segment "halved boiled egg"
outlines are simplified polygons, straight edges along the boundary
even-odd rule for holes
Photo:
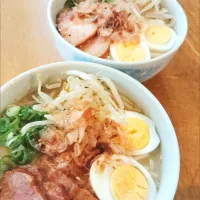
[[[130,111],[126,111],[125,114],[125,119],[127,120],[127,124],[121,129],[124,131],[125,135],[124,134],[125,139],[123,145],[128,154],[135,155],[139,155],[148,153],[154,150],[159,145],[160,141],[160,140],[156,131],[155,126],[155,125],[151,119],[139,113]]]
[[[90,180],[92,187],[96,194],[99,200],[155,200],[157,195],[156,188],[155,184],[152,178],[148,172],[144,167],[131,157],[120,155],[114,154],[116,155],[109,155],[103,154],[93,163],[90,172]]]
[[[142,35],[142,38],[143,40],[148,46],[151,50],[161,52],[166,52],[170,50],[174,45],[177,39],[177,36],[175,32],[170,28],[164,25],[151,25],[146,29]]]
[[[113,59],[117,61],[130,62],[138,62],[148,60],[150,60],[151,56],[150,55],[150,51],[148,47],[144,42],[139,42],[141,43],[135,44],[130,42],[126,42],[124,43],[114,43],[110,45],[110,52]]]

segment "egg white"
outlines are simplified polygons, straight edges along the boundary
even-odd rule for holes
[[[91,185],[96,194],[99,199],[100,200],[115,200],[112,194],[110,187],[110,180],[112,173],[116,167],[120,166],[121,165],[129,165],[134,167],[140,171],[145,177],[147,181],[148,185],[148,192],[147,199],[145,200],[155,200],[156,198],[157,193],[155,184],[151,176],[145,168],[134,159],[131,157],[120,155],[115,154],[110,157],[106,158],[106,155],[101,155],[92,165],[90,171],[90,179]],[[99,161],[102,162],[106,161],[105,167],[103,171],[99,171],[98,167]]]
[[[145,59],[142,61],[146,61],[151,59],[151,55],[150,50],[148,46],[145,42],[139,42],[141,43],[137,45],[139,46],[143,46],[142,47],[145,51],[145,55],[146,55]],[[118,61],[122,61],[122,60],[119,59],[117,55],[116,49],[116,45],[118,45],[114,43],[110,45],[110,52],[112,59]],[[128,61],[131,62],[135,62],[133,61]],[[123,61],[123,62],[127,62],[125,61]]]
[[[142,120],[147,124],[149,131],[149,143],[142,149],[130,151],[128,151],[129,156],[130,155],[140,155],[149,153],[156,149],[157,147],[160,143],[160,139],[157,134],[154,122],[149,118],[148,117],[136,112],[128,111],[126,111],[125,114],[125,118],[134,118]]]
[[[177,35],[174,30],[168,27],[167,27],[170,31],[171,33],[170,38],[168,42],[164,44],[155,44],[149,43],[146,39],[145,34],[145,30],[141,36],[142,40],[143,41],[147,44],[150,49],[151,50],[157,52],[163,52],[163,53],[168,51],[173,48],[173,47],[175,44],[177,40]]]

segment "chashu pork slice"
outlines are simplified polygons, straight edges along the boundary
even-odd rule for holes
[[[71,44],[77,47],[86,42],[90,39],[96,35],[97,31],[97,25],[94,23],[87,23],[83,21],[79,20],[68,20],[68,18],[64,18],[64,21],[60,22],[59,26],[58,24],[58,29],[60,33],[63,37],[66,40]]]
[[[84,43],[93,37],[94,37],[97,32],[98,27],[96,23],[86,21],[83,19],[81,19],[72,11],[69,12],[65,10],[63,10],[57,17],[57,18],[56,22],[58,31],[59,31],[63,38],[76,47]]]
[[[14,170],[7,172],[6,173],[3,178],[0,185],[0,200],[44,200],[46,199],[43,195],[37,184],[35,179],[33,175],[29,172],[23,169],[14,169]]]
[[[104,58],[108,55],[109,51],[110,44],[110,40],[107,38],[103,37],[99,37],[97,36],[90,40],[86,43],[81,46],[80,49],[85,52],[92,55],[97,57]]]

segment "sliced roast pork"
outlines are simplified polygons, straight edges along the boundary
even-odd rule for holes
[[[97,36],[90,40],[86,43],[81,46],[80,49],[87,53],[97,57],[104,58],[108,55],[109,51],[110,44],[110,40],[107,38],[103,37],[99,37]]]
[[[70,43],[75,46],[78,46],[84,43],[90,39],[90,38],[94,37],[97,31],[97,27],[98,28],[96,24],[91,22],[92,23],[85,22],[85,21],[73,16],[73,13],[69,13],[66,15],[61,13],[57,19],[57,27],[60,33],[63,37],[66,40]]]
[[[5,174],[1,183],[0,199],[3,200],[44,200],[46,199],[42,192],[38,186],[35,179],[33,175],[27,171],[23,169],[17,169],[10,171]]]

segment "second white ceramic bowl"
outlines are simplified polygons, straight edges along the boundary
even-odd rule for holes
[[[48,22],[50,27],[50,31],[53,36],[57,48],[64,60],[69,61],[71,60],[92,62],[102,64],[118,69],[128,74],[141,82],[145,81],[149,79],[154,76],[167,66],[167,65],[172,58],[183,42],[186,36],[187,32],[187,19],[183,9],[180,5],[176,0],[162,0],[164,5],[176,19],[176,23],[174,29],[178,36],[178,40],[172,49],[166,53],[159,57],[152,59],[149,61],[138,62],[132,63],[119,62],[112,60],[108,60],[96,57],[86,53],[73,46],[69,43],[61,36],[57,30],[55,25],[56,17],[59,12],[64,6],[65,0],[50,0],[47,10],[48,16]]]
[[[29,90],[37,87],[37,74],[39,73],[41,76],[43,84],[55,77],[61,76],[61,73],[69,69],[73,69],[95,74],[100,72],[101,75],[108,77],[114,81],[120,91],[121,91],[136,102],[148,115],[154,122],[161,141],[162,167],[161,180],[158,192],[157,200],[173,200],[176,190],[179,177],[180,160],[179,153],[179,149],[175,132],[171,122],[167,114],[164,109],[155,97],[140,83],[129,76],[119,71],[109,67],[97,64],[92,63],[80,62],[63,62],[59,63],[55,63],[39,67],[23,73],[10,81],[3,85],[0,91],[0,113],[5,109],[7,105],[11,104],[18,100],[27,94]]]

